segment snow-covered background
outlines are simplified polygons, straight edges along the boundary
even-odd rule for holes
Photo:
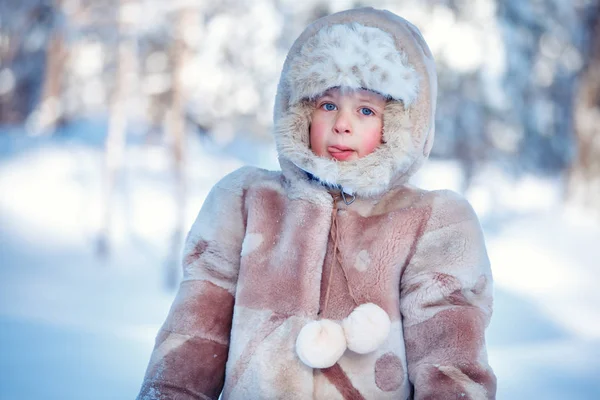
[[[120,222],[113,253],[103,261],[94,253],[100,185],[101,148],[89,141],[82,141],[74,130],[43,141],[9,130],[0,136],[0,355],[0,399],[132,399],[137,394],[153,344],[154,337],[167,312],[175,292],[164,287],[164,268],[175,205],[169,186],[166,151],[147,145],[130,146],[119,200],[114,208]],[[473,187],[466,193],[482,218],[495,276],[495,314],[488,332],[489,357],[499,379],[498,399],[599,399],[600,392],[600,293],[597,275],[600,252],[600,227],[574,211],[561,207],[559,182],[526,176],[512,181],[498,171],[482,171]],[[189,226],[211,186],[224,174],[246,163],[272,168],[278,164],[271,144],[242,143],[237,147],[222,148],[201,140],[193,140],[190,146],[189,182],[191,190],[186,219]],[[429,188],[461,187],[459,168],[451,162],[429,161],[414,182]],[[94,131],[93,123],[76,128]]]
[[[361,5],[390,9],[419,26],[438,64],[439,89],[435,144],[431,158],[412,182],[427,189],[449,188],[464,194],[477,210],[485,232],[495,280],[495,313],[488,331],[488,355],[498,377],[498,400],[600,399],[600,206],[598,147],[600,115],[597,99],[600,87],[593,79],[594,66],[600,70],[600,45],[600,3],[596,0],[371,0],[226,0],[222,1],[152,0],[1,0],[0,5],[0,399],[133,399],[138,392],[157,332],[175,295],[173,271],[177,226],[190,227],[208,191],[221,177],[246,163],[275,170],[279,165],[269,132],[278,73],[291,42],[310,21],[329,13]],[[105,198],[106,165],[117,165],[110,203]],[[185,192],[177,182],[177,148],[184,148]]]

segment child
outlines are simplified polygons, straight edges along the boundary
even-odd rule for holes
[[[278,89],[274,118],[281,173],[246,167],[223,178],[210,192],[189,234],[183,262],[184,278],[168,317],[158,335],[139,399],[217,399],[223,389],[222,399],[494,399],[496,379],[487,362],[484,334],[492,309],[492,279],[479,222],[468,202],[452,191],[423,191],[406,183],[429,154],[433,141],[437,84],[433,58],[416,27],[392,13],[366,8],[333,14],[311,24],[295,42],[286,59]]]

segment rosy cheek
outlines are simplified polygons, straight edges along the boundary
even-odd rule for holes
[[[310,145],[311,149],[316,155],[321,156],[326,156],[327,154],[324,143],[325,143],[325,124],[320,119],[316,118],[311,123],[309,132],[310,136]]]
[[[380,130],[376,130],[371,134],[364,138],[362,152],[364,153],[360,156],[365,156],[371,153],[381,144],[382,136]]]

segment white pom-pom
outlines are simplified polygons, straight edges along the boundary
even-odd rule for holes
[[[332,366],[336,363],[346,350],[346,341],[342,327],[338,323],[325,319],[311,322],[304,326],[297,337],[296,344],[296,352],[303,363],[312,368],[327,368]]]
[[[390,332],[391,322],[387,313],[380,307],[373,303],[367,303],[359,306],[342,322],[348,348],[356,353],[363,354],[369,353],[377,349],[385,340]]]

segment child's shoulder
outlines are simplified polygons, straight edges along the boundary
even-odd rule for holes
[[[442,227],[457,226],[468,226],[479,231],[480,227],[479,219],[474,209],[467,199],[462,195],[450,190],[438,190],[429,192],[430,202],[430,216],[428,222],[429,229],[434,229]]]
[[[253,166],[244,166],[230,173],[225,176],[215,184],[214,188],[222,189],[239,194],[246,190],[251,186],[261,184],[275,184],[281,181],[281,171],[272,171]]]
[[[476,218],[475,213],[470,203],[463,195],[448,189],[434,190],[427,190],[409,185],[403,188],[403,194],[402,198],[413,207],[425,208],[429,210],[432,217],[443,219],[453,219],[457,218],[465,219]]]

